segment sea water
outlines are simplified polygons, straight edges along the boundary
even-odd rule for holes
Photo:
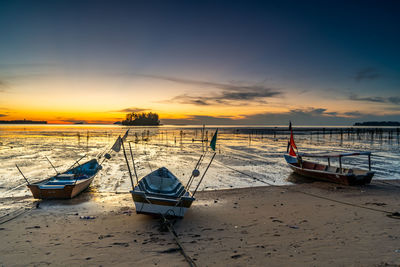
[[[58,172],[63,172],[84,156],[81,162],[100,156],[109,150],[119,135],[123,136],[126,130],[130,130],[125,145],[126,154],[132,170],[132,180],[136,181],[132,166],[132,155],[135,162],[138,179],[160,167],[166,167],[186,184],[201,154],[206,154],[200,166],[200,175],[197,179],[201,178],[214,152],[209,148],[209,143],[217,127],[219,131],[216,148],[216,156],[198,190],[209,190],[271,185],[286,185],[292,183],[292,172],[287,166],[283,157],[286,152],[288,139],[287,126],[271,126],[265,127],[253,126],[189,126],[127,127],[116,125],[1,125],[0,130],[0,199],[25,197],[31,195],[24,179],[16,168],[16,163],[28,180],[33,183],[57,174],[46,158],[52,162]],[[400,148],[399,139],[397,135],[375,137],[330,133],[328,127],[324,133],[317,131],[295,132],[295,140],[300,152],[337,152],[372,151],[372,168],[376,173],[373,179],[400,179]],[[97,175],[92,184],[91,189],[100,193],[127,192],[131,189],[131,181],[122,149],[119,153],[111,152],[111,159],[104,161],[103,168]],[[344,158],[343,162],[344,166],[368,169],[368,160],[366,156]],[[259,129],[270,129],[269,135]],[[192,187],[194,190],[198,180],[195,180]],[[133,151],[130,155],[129,143]],[[333,160],[331,164],[338,164]]]

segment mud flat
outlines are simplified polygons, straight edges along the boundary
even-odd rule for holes
[[[375,181],[370,186],[358,187],[348,187],[326,183],[304,181],[292,186],[276,186],[200,192],[194,205],[183,220],[174,221],[174,228],[185,251],[198,266],[398,266],[400,262],[400,219],[390,213],[400,211],[400,181]],[[33,209],[0,226],[0,265],[9,266],[74,265],[107,266],[111,265],[126,266],[134,264],[138,266],[187,266],[170,232],[159,231],[159,220],[145,215],[137,215],[129,194],[119,194],[86,192],[75,199],[66,201],[51,201],[41,202],[38,209]]]

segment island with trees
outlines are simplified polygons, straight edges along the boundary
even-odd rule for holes
[[[126,115],[126,119],[122,121],[122,125],[129,126],[156,126],[160,125],[159,115],[157,113],[149,112],[148,113],[144,112],[140,113],[132,112],[133,113],[129,113]]]
[[[369,122],[364,122],[358,123],[360,122],[355,123],[354,126],[400,126],[400,122],[392,121],[367,121]]]

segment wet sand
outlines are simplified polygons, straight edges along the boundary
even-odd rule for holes
[[[183,219],[174,221],[174,227],[186,252],[199,266],[400,266],[400,219],[390,218],[384,211],[392,212],[400,211],[400,181],[378,181],[363,187],[348,187],[326,183],[305,181],[294,186],[263,187],[201,192],[197,193],[197,200]],[[188,266],[171,234],[159,230],[159,220],[145,215],[136,215],[130,194],[118,194],[86,192],[75,199],[63,201],[42,201],[39,209],[33,209],[10,221],[0,225],[0,264],[6,266],[37,266],[50,265],[61,266],[72,265],[107,266],[111,265],[126,266]],[[299,179],[293,174],[292,179]]]

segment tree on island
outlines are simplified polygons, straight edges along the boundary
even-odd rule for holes
[[[151,126],[160,125],[159,116],[157,113],[150,112],[146,113],[145,112],[139,113],[131,112],[133,113],[129,113],[126,115],[126,119],[122,121],[122,125],[144,126]]]

